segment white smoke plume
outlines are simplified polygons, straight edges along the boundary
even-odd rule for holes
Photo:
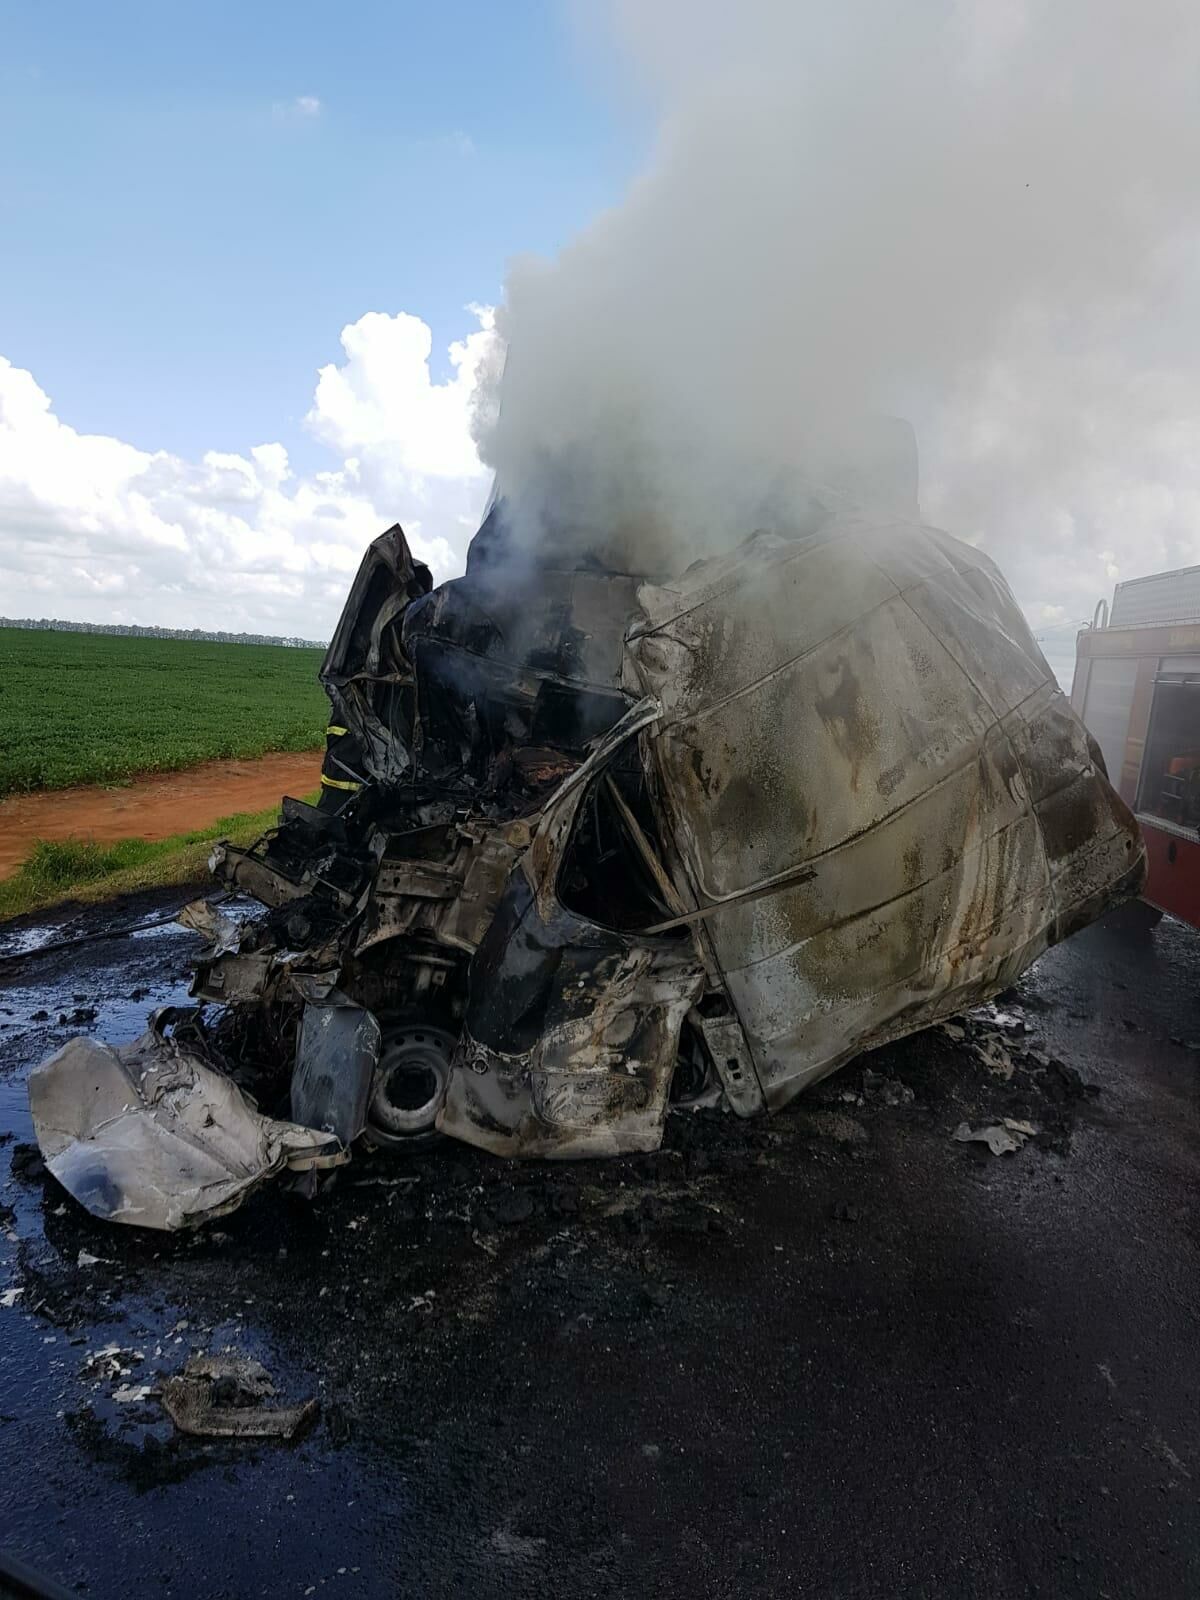
[[[1111,582],[1118,519],[1139,516],[1156,556],[1200,559],[1200,469],[1185,462],[1200,437],[1197,174],[1200,170],[1200,6],[1175,0],[742,0],[613,0],[601,9],[660,118],[652,161],[618,207],[598,218],[554,259],[514,262],[498,324],[509,348],[484,389],[477,438],[526,531],[602,550],[619,565],[670,569],[804,503],[806,481],[824,481],[828,437],[862,414],[905,415],[918,431],[924,514],[987,547],[1008,567],[1034,616],[1071,615]],[[1068,583],[1049,564],[1079,566]]]

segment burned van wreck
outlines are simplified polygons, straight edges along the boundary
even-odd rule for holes
[[[1108,783],[1098,751],[1057,687],[1001,575],[982,553],[919,523],[832,513],[796,537],[765,531],[666,582],[608,569],[594,557],[515,553],[499,502],[471,544],[464,576],[436,587],[395,526],[368,548],[321,671],[331,708],[319,806],[285,799],[279,823],[247,850],[218,845],[210,865],[219,884],[263,908],[238,921],[203,903],[188,913],[207,941],[191,985],[197,1008],[163,1019],[121,1053],[77,1039],[33,1073],[30,1096],[39,1139],[54,1175],[95,1214],[152,1227],[186,1227],[227,1209],[272,1171],[315,1171],[347,1159],[357,1139],[400,1150],[445,1134],[504,1156],[584,1157],[657,1148],[670,1103],[723,1102],[740,1117],[775,1110],[856,1054],[989,999],[1047,948],[1140,887],[1145,859],[1135,820]]]

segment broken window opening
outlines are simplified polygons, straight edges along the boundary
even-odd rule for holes
[[[559,875],[556,894],[564,907],[603,927],[632,933],[675,916],[679,904],[661,863],[656,824],[635,743],[594,780],[581,801]]]
[[[1200,829],[1200,681],[1185,678],[1173,679],[1161,673],[1155,683],[1150,724],[1142,766],[1138,797],[1138,812],[1185,829]]]
[[[529,732],[530,743],[581,753],[590,742],[608,731],[627,707],[624,697],[615,691],[606,692],[569,686],[547,679],[540,684],[534,703]]]

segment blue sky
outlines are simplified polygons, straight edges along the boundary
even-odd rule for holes
[[[1147,0],[1145,23],[1121,0],[844,0],[532,0],[330,4],[328,0],[0,0],[0,615],[205,625],[327,638],[365,543],[396,519],[440,580],[458,572],[491,479],[476,449],[472,399],[495,346],[467,305],[500,303],[510,260],[587,236],[525,298],[563,311],[540,371],[552,402],[528,442],[606,414],[600,389],[646,398],[663,439],[786,439],[797,397],[823,393],[818,349],[839,379],[848,357],[873,405],[905,411],[918,430],[924,515],[993,553],[1050,651],[1069,651],[1075,625],[1120,578],[1200,561],[1200,277],[1195,172],[1200,155],[1200,9]]]
[[[435,4],[222,3],[36,2],[0,5],[0,213],[7,244],[0,252],[0,354],[32,372],[62,418],[76,428],[190,456],[280,438],[301,467],[315,456],[301,423],[319,364],[337,359],[339,329],[372,310],[413,312],[433,328],[435,377],[445,376],[445,345],[465,332],[464,303],[499,298],[506,259],[516,251],[551,252],[592,213],[617,198],[636,159],[635,135],[583,54],[568,13],[553,0],[490,5],[474,0]]]

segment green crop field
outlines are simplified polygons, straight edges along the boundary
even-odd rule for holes
[[[302,751],[322,745],[329,704],[315,679],[322,652],[308,649],[0,628],[0,793],[123,780],[142,772],[175,770],[214,758],[249,758],[270,751]]]

